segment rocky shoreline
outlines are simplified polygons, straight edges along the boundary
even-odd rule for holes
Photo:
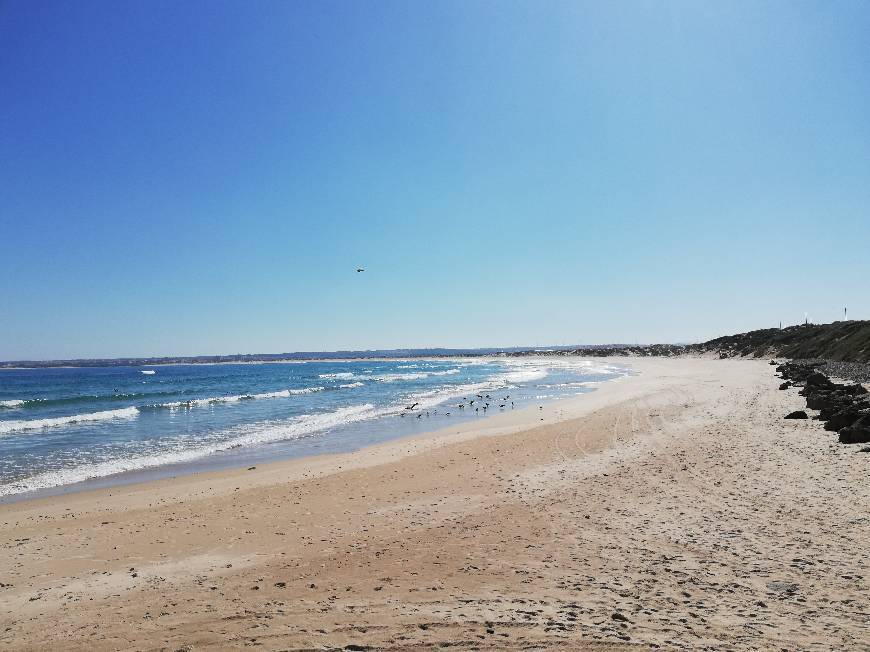
[[[801,386],[800,395],[806,398],[807,409],[818,410],[817,419],[825,422],[824,430],[837,432],[841,444],[857,444],[870,442],[870,393],[861,383],[838,383],[831,380],[821,369],[833,371],[837,378],[846,377],[855,371],[849,363],[832,363],[825,361],[791,361],[779,365],[776,370],[784,382],[779,386],[779,390],[786,390],[792,387]],[[805,411],[794,411],[784,417],[790,419],[804,419],[809,418]],[[870,447],[865,447],[863,451],[870,452]]]
[[[816,366],[817,370],[824,374],[830,378],[846,380],[866,384],[870,383],[870,364],[859,362],[838,361],[826,359],[807,359],[793,360],[794,363],[807,365],[811,364]]]

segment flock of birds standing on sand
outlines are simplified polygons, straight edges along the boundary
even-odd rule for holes
[[[474,399],[463,397],[462,401],[456,405],[459,410],[465,410],[466,407],[473,408],[475,413],[479,414],[481,410],[485,414],[488,409],[493,405],[489,401],[498,401],[498,409],[508,408],[508,401],[511,409],[514,409],[514,401],[509,401],[510,395],[495,399],[489,394],[476,394]],[[414,414],[414,409],[419,405],[418,401],[404,408],[400,414],[401,418],[413,413],[418,420],[424,416],[428,417],[438,415],[438,410],[425,410],[421,409],[418,413]],[[446,411],[444,416],[450,416],[452,412]],[[477,401],[478,405],[474,406]]]

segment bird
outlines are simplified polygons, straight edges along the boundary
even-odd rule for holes
[[[356,271],[358,273],[364,272],[366,270],[363,268],[357,268]]]

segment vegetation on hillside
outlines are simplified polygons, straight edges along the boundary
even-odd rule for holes
[[[793,358],[816,358],[840,361],[870,362],[870,321],[841,321],[828,324],[817,325],[813,324],[794,326],[781,329],[766,329],[717,338],[704,343],[691,346],[690,350],[706,352],[717,352],[724,356],[775,356]]]

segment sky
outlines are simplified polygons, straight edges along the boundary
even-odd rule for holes
[[[728,333],[801,322],[870,317],[870,2],[849,2],[394,2],[61,2],[1,0],[0,22],[0,360],[354,349],[701,341]]]

